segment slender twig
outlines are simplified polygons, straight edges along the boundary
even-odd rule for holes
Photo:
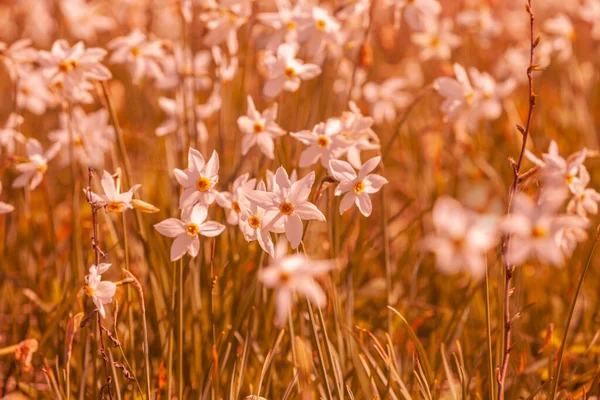
[[[497,379],[498,383],[497,394],[497,400],[504,400],[505,383],[510,355],[511,347],[511,325],[510,302],[510,296],[512,292],[511,282],[515,266],[510,263],[507,258],[507,254],[511,237],[510,235],[505,235],[502,241],[502,259],[505,270],[505,275],[503,301],[503,352],[501,365],[497,370]],[[527,0],[526,9],[530,18],[530,63],[527,69],[528,84],[529,92],[529,105],[527,118],[525,128],[518,126],[518,130],[522,133],[522,144],[520,153],[517,162],[511,160],[514,178],[508,194],[508,215],[512,210],[512,202],[515,192],[517,191],[521,167],[530,131],[533,113],[536,103],[536,97],[533,87],[533,71],[538,68],[534,63],[534,52],[535,48],[539,42],[539,38],[534,39],[534,23],[535,19],[531,6],[532,0]]]
[[[600,226],[598,226],[594,242],[589,254],[586,264],[580,278],[572,300],[570,306],[565,326],[563,335],[557,357],[557,366],[554,375],[553,383],[551,383],[552,387],[549,398],[554,400],[558,387],[563,356],[571,323],[575,308],[583,283],[584,279],[591,264],[592,258],[600,238]]]

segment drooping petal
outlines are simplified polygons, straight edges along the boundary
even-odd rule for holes
[[[192,240],[191,236],[187,234],[182,234],[177,236],[175,240],[173,241],[170,252],[170,257],[171,261],[175,261],[181,258],[187,252]]]
[[[311,220],[315,219],[319,221],[325,221],[326,219],[322,212],[317,208],[317,206],[312,203],[308,202],[303,202],[303,203],[296,205],[294,208],[295,213],[303,220]]]
[[[295,249],[298,247],[302,239],[303,230],[303,226],[302,221],[298,215],[293,214],[288,216],[285,225],[285,230],[287,238],[289,241],[292,248]]]

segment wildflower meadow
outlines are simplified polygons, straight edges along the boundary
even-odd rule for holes
[[[598,260],[600,183],[600,0],[4,0],[0,6],[0,399],[82,399],[409,400],[600,399],[600,264]]]

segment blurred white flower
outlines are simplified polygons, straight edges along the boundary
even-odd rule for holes
[[[98,35],[112,29],[116,26],[115,20],[105,15],[106,10],[106,4],[97,1],[87,2],[84,0],[61,0],[59,4],[61,13],[72,36],[78,39],[84,40],[88,42],[96,40]]]
[[[225,1],[220,1],[218,11],[201,13],[201,19],[206,22],[206,25],[209,31],[204,37],[204,45],[211,47],[226,42],[229,53],[233,55],[237,54],[238,48],[237,30],[245,24],[251,12],[251,5],[249,1],[245,0],[229,0]]]
[[[310,11],[310,6],[303,0],[298,1],[293,7],[288,0],[275,0],[277,8],[277,12],[258,13],[257,19],[263,24],[273,29],[267,37],[266,49],[270,51],[275,52],[280,44],[284,42],[291,43],[297,41],[298,31],[298,25],[297,21],[307,17],[307,15]]]
[[[589,23],[592,24],[591,34],[592,38],[597,40],[600,39],[600,0],[584,0],[582,5],[580,6],[579,13],[580,18]]]
[[[165,114],[166,118],[155,130],[155,134],[160,137],[176,132],[183,128],[183,123],[185,119],[185,113],[183,99],[180,92],[177,92],[175,99],[171,99],[164,97],[159,97],[158,102],[159,106]],[[198,105],[194,111],[198,117],[196,120],[196,128],[201,142],[205,142],[208,138],[208,134],[205,125],[201,118]],[[179,133],[178,137],[183,137],[183,132]]]
[[[376,150],[381,149],[375,132],[372,130],[373,118],[363,116],[357,105],[351,100],[349,104],[350,111],[343,112],[340,119],[341,125],[341,134],[335,138],[340,140],[339,141],[348,161],[355,169],[359,169],[362,165],[360,155],[361,151]]]
[[[177,180],[184,190],[179,200],[179,208],[182,209],[190,208],[198,202],[207,206],[213,203],[215,199],[216,190],[214,188],[219,179],[218,175],[219,167],[219,157],[216,151],[213,151],[210,158],[207,163],[199,151],[190,147],[188,153],[188,167],[186,170],[174,169],[174,174]]]
[[[87,189],[84,189],[86,196],[91,196],[87,199],[96,207],[104,207],[107,211],[115,213],[120,213],[128,209],[133,209],[132,199],[133,193],[139,189],[142,185],[138,184],[133,186],[126,192],[121,192],[120,183],[120,178],[117,179],[118,184],[115,183],[115,179],[108,171],[104,171],[101,180],[101,185],[105,195],[98,195],[92,192],[88,193]],[[116,176],[120,175],[120,169],[117,169]]]
[[[312,64],[304,64],[302,60],[296,58],[297,46],[292,44],[284,43],[278,47],[276,54],[269,53],[265,57],[263,62],[266,72],[266,81],[262,91],[264,95],[272,98],[278,96],[282,90],[294,92],[299,88],[302,80],[309,80],[315,77],[321,73],[321,69],[318,65]]]
[[[60,144],[58,143],[53,144],[45,153],[40,143],[37,139],[29,138],[26,143],[27,156],[29,160],[28,162],[17,164],[16,168],[21,174],[13,181],[12,186],[14,188],[24,187],[29,184],[29,189],[34,190],[40,183],[48,168],[48,162],[55,157],[60,149]]]
[[[343,151],[340,141],[336,139],[341,132],[342,127],[341,122],[338,118],[329,118],[326,122],[322,122],[316,125],[312,131],[306,130],[289,134],[309,147],[303,150],[300,156],[299,163],[300,168],[311,166],[320,160],[321,164],[324,168],[328,168],[330,160],[338,157]]]
[[[549,202],[543,202],[539,205],[534,203],[532,199],[522,193],[516,193],[513,199],[512,213],[504,217],[500,224],[500,228],[505,234],[512,235],[507,254],[507,261],[512,264],[520,264],[529,259],[536,258],[556,266],[562,266],[565,260],[565,256],[556,238],[559,231],[566,228],[586,228],[588,224],[586,220],[578,216],[556,214],[556,205]]]
[[[251,148],[257,145],[263,154],[270,159],[274,159],[274,139],[281,136],[285,135],[286,131],[279,126],[276,121],[277,116],[278,104],[275,103],[261,113],[256,108],[252,96],[247,96],[247,111],[246,115],[238,117],[237,123],[240,130],[244,135],[242,138],[242,155],[246,155]]]
[[[24,120],[22,116],[11,112],[3,128],[0,129],[0,146],[4,148],[8,154],[13,154],[15,151],[15,147],[16,143],[24,143],[25,139],[24,135],[19,131],[20,127]]]
[[[340,30],[340,23],[326,10],[317,6],[313,6],[309,13],[299,15],[296,19],[298,22],[298,34],[297,38],[299,43],[305,43],[306,49],[309,55],[314,59],[316,63],[320,63],[324,59],[326,52],[326,45],[338,43]]]
[[[452,20],[448,19],[444,19],[440,22],[436,19],[425,19],[423,23],[423,31],[412,33],[411,38],[412,42],[419,46],[421,50],[419,55],[420,59],[424,61],[432,59],[445,60],[449,60],[452,54],[452,50],[458,47],[462,42],[459,36],[452,33],[453,25]]]
[[[586,187],[590,182],[590,176],[585,165],[579,165],[579,179],[571,184],[571,189],[573,196],[567,205],[567,213],[572,214],[576,214],[585,218],[587,213],[594,214],[598,214],[598,202],[600,202],[600,194],[595,189]]]
[[[250,190],[254,190],[256,185],[256,179],[248,179],[250,174],[246,173],[236,178],[233,183],[231,192],[226,191],[222,191],[216,194],[216,201],[220,206],[226,210],[227,218],[227,222],[231,225],[236,225],[240,224],[240,218],[243,206],[248,206],[249,202],[246,200],[245,196]]]
[[[560,247],[566,257],[571,257],[579,242],[583,242],[588,239],[588,235],[586,230],[581,227],[574,226],[572,227],[567,227],[559,229],[555,237],[555,241]],[[581,221],[585,221],[583,217]]]
[[[296,249],[302,240],[303,228],[302,220],[313,220],[326,221],[325,217],[317,207],[307,200],[309,196],[315,179],[315,175],[314,170],[301,179],[293,183],[290,180],[287,173],[283,167],[279,167],[276,172],[273,184],[273,192],[269,192],[258,190],[251,191],[245,196],[249,201],[271,213],[273,216],[265,226],[270,227],[281,219],[285,228],[286,235],[291,244],[292,248]]]
[[[193,85],[196,90],[204,90],[211,87],[212,81],[209,71],[213,58],[210,51],[204,50],[196,52],[190,64],[187,60],[180,45],[175,44],[173,50],[173,54],[165,56],[161,60],[163,75],[160,79],[154,82],[157,88],[163,90],[173,90],[179,87],[186,76],[190,76],[193,80]]]
[[[108,113],[104,108],[87,114],[79,106],[72,109],[71,117],[64,113],[60,115],[60,129],[52,131],[47,135],[51,140],[60,144],[64,151],[60,152],[60,162],[61,166],[67,166],[70,162],[70,155],[69,144],[72,139],[73,145],[73,153],[75,161],[84,166],[88,166],[96,168],[101,168],[104,163],[104,156],[110,149],[115,139],[115,131],[112,125],[109,124],[109,117]]]
[[[196,204],[195,206],[183,210],[181,219],[171,218],[165,220],[155,225],[155,229],[161,234],[168,237],[175,238],[171,246],[170,257],[171,261],[176,261],[182,257],[187,253],[194,257],[198,255],[200,244],[198,236],[213,237],[217,236],[223,232],[225,226],[219,223],[212,221],[206,221],[208,210],[207,206],[203,204]]]
[[[112,40],[108,43],[107,48],[112,51],[109,62],[113,64],[124,64],[128,65],[132,72],[132,79],[134,84],[138,84],[146,76],[158,80],[162,79],[163,73],[160,66],[160,62],[165,56],[162,41],[157,40],[155,41],[149,40],[145,34],[138,30],[134,30],[129,35],[116,38]]]
[[[294,302],[294,294],[305,297],[314,305],[321,308],[325,307],[327,299],[323,290],[314,278],[324,275],[334,267],[333,262],[322,260],[317,261],[309,259],[301,254],[287,255],[287,244],[286,240],[280,240],[277,244],[274,258],[266,268],[259,274],[259,279],[266,287],[275,289],[276,322],[280,327],[285,324]]]
[[[30,66],[37,60],[38,53],[35,49],[31,48],[32,41],[29,39],[21,39],[16,41],[9,46],[2,42],[0,42],[0,58],[6,67],[12,80],[15,81],[20,74],[24,71],[27,71]]]
[[[36,115],[41,115],[45,113],[47,109],[55,106],[57,98],[50,90],[47,80],[40,70],[32,70],[21,73],[16,83],[17,93],[16,102],[18,107],[26,110]]]
[[[452,274],[463,270],[469,272],[476,280],[484,276],[486,267],[485,260],[485,253],[496,245],[498,241],[498,236],[496,226],[497,219],[493,216],[482,216],[464,207],[459,201],[447,196],[442,196],[436,200],[432,214],[435,233],[430,234],[423,239],[423,249],[435,253],[437,267],[443,274]]]
[[[503,27],[500,21],[492,14],[492,10],[488,6],[484,6],[477,10],[466,10],[459,13],[456,17],[457,25],[470,29],[482,42],[482,43],[486,48],[491,44],[491,40],[502,33]]]
[[[91,265],[89,269],[89,274],[85,278],[85,282],[84,291],[87,296],[91,298],[101,316],[105,319],[106,315],[104,304],[110,304],[116,292],[116,285],[114,282],[106,281],[101,281],[101,274],[107,271],[111,264],[106,263],[102,263],[97,265]]]
[[[335,192],[335,196],[339,196],[345,193],[340,202],[339,211],[342,214],[355,204],[363,215],[367,217],[372,213],[372,203],[369,195],[378,192],[384,184],[388,183],[387,179],[379,175],[370,173],[380,164],[381,157],[377,156],[365,162],[360,168],[357,174],[352,165],[347,162],[339,160],[331,160],[329,163],[329,171],[336,180],[340,182],[337,186]]]
[[[12,212],[14,209],[15,208],[11,205],[0,201],[0,214],[4,214]],[[2,184],[0,181],[0,195],[2,192]]]
[[[573,42],[575,38],[575,33],[573,25],[569,17],[564,14],[560,14],[555,17],[546,20],[543,25],[543,30],[552,36],[550,41],[559,61],[565,61],[570,58],[573,52]]]
[[[407,107],[413,100],[413,96],[404,90],[408,87],[408,83],[404,78],[392,77],[379,84],[372,82],[368,82],[363,88],[363,93],[364,99],[371,105],[371,113],[376,123],[380,124],[385,121],[390,122],[394,122],[397,115],[397,109],[401,109]]]
[[[232,82],[238,70],[238,66],[239,62],[237,56],[234,55],[229,57],[225,57],[222,50],[217,46],[213,46],[211,50],[212,52],[213,58],[217,67],[216,71],[216,75],[219,79],[222,85],[225,86]]]
[[[397,29],[400,27],[402,13],[404,14],[404,18],[412,30],[419,30],[422,26],[422,18],[435,18],[441,13],[442,7],[437,0],[387,0],[387,3],[393,7],[394,17],[394,23]]]

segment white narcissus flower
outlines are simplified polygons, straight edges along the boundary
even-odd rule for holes
[[[327,44],[334,44],[338,42],[340,30],[340,23],[326,10],[317,6],[313,6],[310,12],[296,18],[298,22],[298,34],[297,38],[299,43],[306,43],[307,53],[317,59],[316,63],[320,63],[324,57]]]
[[[411,35],[411,41],[422,49],[419,55],[420,59],[425,61],[430,59],[449,60],[452,54],[452,50],[458,47],[462,42],[459,36],[452,33],[453,25],[452,20],[448,19],[444,19],[440,22],[435,19],[426,19],[423,24],[424,30],[420,32],[416,32]]]
[[[488,72],[481,72],[474,68],[470,68],[469,73],[473,87],[475,91],[475,98],[473,102],[473,108],[471,112],[474,119],[494,120],[500,117],[502,110],[502,100],[512,92],[516,85],[516,81],[510,78],[501,83],[497,83],[493,77]]]
[[[360,154],[362,151],[373,150],[379,150],[380,146],[378,138],[372,128],[374,122],[373,118],[363,116],[357,105],[351,100],[349,104],[350,111],[343,112],[340,120],[342,125],[340,134],[338,138],[348,161],[355,169],[359,169],[362,164]]]
[[[38,54],[38,61],[44,73],[50,80],[52,86],[61,88],[66,95],[75,95],[83,86],[89,86],[87,79],[103,81],[110,79],[112,74],[101,62],[108,52],[101,48],[85,48],[84,42],[79,42],[71,47],[66,40],[60,40],[56,41],[53,45],[50,52],[41,50]],[[87,87],[83,88],[87,92]]]
[[[21,143],[25,143],[25,138],[19,131],[20,126],[23,122],[23,117],[15,113],[11,113],[4,127],[0,129],[0,146],[5,148],[6,152],[12,155],[15,151],[15,146],[17,142]]]
[[[15,81],[22,73],[27,71],[33,62],[37,61],[38,53],[35,49],[31,48],[32,41],[29,39],[22,39],[16,41],[8,47],[4,42],[0,42],[0,59],[6,67],[12,80]]]
[[[114,127],[109,124],[109,115],[106,109],[102,109],[86,114],[81,107],[76,107],[72,109],[71,117],[64,113],[60,115],[60,129],[52,131],[47,136],[53,141],[59,143],[65,151],[60,152],[60,162],[61,166],[67,166],[70,162],[69,144],[72,139],[73,145],[73,153],[75,161],[84,166],[90,166],[96,168],[101,168],[104,163],[104,156],[109,150],[116,137]]]
[[[152,41],[147,38],[145,34],[138,30],[134,30],[128,35],[111,40],[106,47],[112,51],[109,62],[115,64],[127,64],[132,71],[132,79],[134,84],[138,84],[144,76],[148,76],[153,79],[161,80],[163,73],[160,67],[160,62],[165,56],[162,41]]]
[[[197,205],[182,211],[181,220],[176,218],[169,218],[153,226],[157,231],[163,235],[175,239],[171,246],[170,257],[171,261],[176,261],[182,257],[187,253],[194,257],[198,255],[200,244],[198,235],[209,237],[215,237],[222,233],[225,228],[222,224],[212,221],[206,221],[208,210],[207,206],[202,204],[195,204]]]
[[[567,213],[572,214],[576,214],[585,218],[587,213],[594,214],[598,214],[598,202],[600,202],[600,194],[595,189],[586,187],[590,182],[590,176],[585,165],[580,165],[579,170],[579,179],[571,185],[573,196],[567,205]]]
[[[4,214],[12,212],[14,209],[15,208],[11,205],[0,201],[0,214]],[[0,181],[0,195],[2,192],[2,184]]]
[[[315,77],[321,73],[321,69],[318,65],[312,64],[304,64],[302,60],[296,58],[297,50],[297,46],[294,44],[283,43],[278,48],[276,54],[271,53],[266,56],[263,61],[266,72],[266,82],[263,88],[263,94],[268,97],[277,97],[283,91],[295,92],[300,86],[302,80],[309,80]]]
[[[116,291],[116,285],[114,282],[106,281],[101,281],[101,274],[107,271],[111,264],[105,263],[100,263],[102,264],[89,266],[89,274],[85,278],[85,282],[84,291],[87,296],[92,298],[92,300],[96,306],[98,311],[104,319],[106,316],[104,305],[111,303]]]
[[[304,144],[309,146],[301,153],[299,161],[299,167],[302,168],[310,166],[320,160],[321,164],[324,168],[328,168],[330,160],[338,157],[343,151],[340,141],[336,140],[341,131],[342,126],[340,120],[336,118],[329,118],[326,122],[322,122],[316,125],[311,132],[307,130],[289,134],[299,140]]]
[[[179,201],[179,208],[184,209],[188,208],[198,203],[200,203],[208,206],[214,202],[216,191],[214,187],[219,179],[218,175],[219,167],[219,157],[216,151],[213,152],[207,163],[201,154],[197,149],[189,148],[188,155],[188,167],[186,170],[174,169],[175,178],[184,189]]]
[[[186,54],[180,45],[176,43],[173,49],[173,55],[168,55],[162,58],[161,63],[163,73],[163,77],[155,83],[156,88],[169,91],[177,89],[182,83],[186,76],[191,76],[193,81],[193,85],[198,91],[207,89],[211,87],[212,81],[209,72],[213,59],[210,51],[204,50],[196,52],[190,64],[187,59]]]
[[[307,298],[314,305],[320,308],[325,307],[327,300],[325,293],[315,279],[324,275],[334,267],[333,262],[328,260],[311,260],[301,254],[287,255],[287,243],[284,239],[277,243],[274,258],[266,268],[260,272],[259,279],[266,287],[275,289],[276,322],[280,326],[284,326],[294,302],[294,294]]]
[[[485,273],[485,253],[496,245],[498,241],[498,236],[496,226],[497,218],[490,216],[481,216],[466,208],[458,201],[448,196],[443,196],[436,200],[432,214],[435,231],[424,238],[422,244],[424,250],[433,252],[436,256],[437,267],[442,273],[449,274],[465,270],[469,272],[475,279],[480,279]]]
[[[215,63],[217,67],[215,73],[218,78],[223,86],[227,86],[233,81],[238,70],[239,62],[238,57],[235,55],[228,57],[226,57],[223,51],[217,46],[213,46],[211,50]]]
[[[513,200],[512,213],[504,217],[500,224],[500,229],[506,234],[511,235],[511,239],[507,254],[508,263],[519,264],[531,258],[536,258],[556,266],[562,266],[565,261],[565,256],[556,238],[558,232],[564,229],[582,229],[587,227],[588,221],[578,216],[556,214],[556,205],[551,202],[543,202],[539,205],[534,203],[532,199],[522,193],[516,193]]]
[[[575,185],[580,184],[579,172],[587,156],[587,150],[585,148],[578,152],[571,155],[566,159],[560,156],[558,146],[556,142],[552,139],[547,153],[542,154],[541,160],[528,150],[526,150],[525,155],[529,160],[541,168],[541,176],[544,184],[540,196],[542,201],[547,202],[562,203],[569,192],[576,193]]]
[[[115,213],[120,213],[128,209],[132,209],[133,193],[139,189],[142,185],[138,184],[133,186],[126,192],[121,193],[120,183],[120,179],[118,179],[119,185],[115,184],[115,180],[111,174],[107,171],[104,171],[101,180],[101,185],[105,195],[98,195],[92,192],[88,193],[86,188],[83,192],[92,197],[88,199],[97,207],[105,207],[107,211]],[[120,175],[120,169],[118,169],[116,175]]]
[[[204,37],[204,45],[211,47],[226,42],[229,53],[233,55],[237,54],[239,45],[237,37],[237,32],[240,27],[245,24],[251,13],[251,9],[250,2],[244,0],[240,1],[232,1],[220,2],[218,11],[212,12],[206,12],[201,14],[201,19],[204,20],[209,31]]]
[[[571,257],[579,242],[583,242],[588,239],[588,235],[587,231],[583,228],[574,226],[575,227],[566,227],[561,229],[556,233],[555,240],[560,247],[566,257]],[[582,222],[586,220],[582,218]]]
[[[457,24],[459,25],[473,30],[473,34],[477,35],[487,48],[491,39],[498,36],[502,31],[503,27],[502,23],[498,21],[497,17],[493,15],[492,10],[488,7],[482,7],[478,10],[468,10],[460,12],[456,17]]]
[[[413,100],[413,96],[404,90],[408,87],[408,82],[402,78],[390,78],[379,84],[368,82],[363,88],[363,93],[364,99],[371,105],[371,113],[376,123],[380,124],[385,121],[394,122],[397,115],[397,109],[401,109],[407,107]]]
[[[246,173],[234,179],[231,192],[223,191],[216,194],[216,201],[220,206],[226,210],[227,216],[227,222],[231,225],[238,225],[240,222],[240,218],[242,211],[242,207],[249,204],[245,197],[245,196],[250,190],[254,190],[256,185],[256,179],[248,179],[250,174]]]
[[[442,12],[442,7],[437,0],[389,0],[386,2],[394,8],[394,23],[396,28],[400,28],[401,16],[403,14],[406,21],[413,31],[421,29],[423,18],[435,18]]]
[[[475,93],[465,69],[460,64],[456,63],[453,65],[455,78],[441,77],[434,80],[433,87],[444,99],[441,109],[444,114],[444,122],[452,121],[458,118],[464,110],[468,108],[473,101]]]
[[[276,102],[261,113],[256,108],[251,96],[247,96],[247,115],[239,117],[237,121],[239,129],[244,133],[242,140],[242,155],[246,155],[253,146],[257,145],[263,154],[270,159],[274,159],[274,138],[285,135],[286,131],[281,128],[276,122],[278,106]]]
[[[339,196],[345,193],[340,202],[339,211],[341,215],[355,203],[363,215],[369,217],[372,211],[372,203],[369,195],[378,192],[384,184],[388,183],[387,179],[379,175],[370,173],[380,164],[381,157],[377,156],[368,160],[365,164],[361,166],[357,174],[353,167],[347,162],[339,160],[332,160],[328,163],[330,172],[335,179],[340,182],[336,188],[335,195]]]
[[[310,194],[315,178],[314,170],[301,179],[293,183],[290,180],[287,173],[283,167],[279,167],[276,172],[273,184],[273,192],[269,192],[258,190],[251,191],[245,196],[249,201],[273,214],[266,226],[268,228],[282,219],[286,235],[292,247],[297,248],[302,240],[303,228],[302,220],[313,220],[326,221],[325,217],[319,209],[312,203],[307,200]]]
[[[274,257],[274,247],[270,232],[281,233],[286,232],[281,220],[267,226],[270,222],[266,216],[266,210],[249,201],[240,203],[242,208],[241,212],[240,227],[247,241],[252,241],[257,240],[261,248],[272,257]],[[262,191],[266,190],[265,184],[261,181],[257,186],[257,190]]]
[[[22,174],[13,181],[12,186],[14,188],[24,187],[29,184],[29,189],[34,190],[40,183],[48,168],[48,162],[55,157],[60,149],[60,144],[56,143],[49,148],[45,153],[40,143],[40,142],[35,139],[29,138],[26,143],[27,156],[29,160],[28,162],[17,164],[16,169]]]
[[[298,20],[308,16],[309,10],[307,4],[303,1],[298,1],[293,7],[288,0],[275,0],[278,12],[264,13],[257,14],[257,19],[263,24],[275,30],[269,33],[266,45],[266,49],[270,51],[275,52],[278,46],[284,42],[291,43],[297,41],[298,29]]]

